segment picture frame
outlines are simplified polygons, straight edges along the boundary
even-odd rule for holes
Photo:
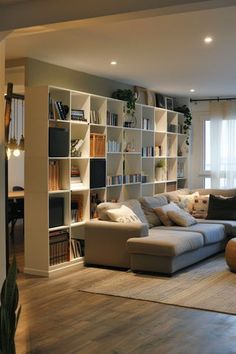
[[[169,97],[165,97],[165,108],[168,110],[173,110],[174,106],[173,98]]]

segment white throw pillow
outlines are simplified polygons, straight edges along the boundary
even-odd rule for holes
[[[191,215],[187,212],[183,210],[179,209],[180,210],[176,210],[168,211],[167,214],[168,216],[171,220],[173,222],[177,225],[185,227],[193,225],[197,223],[197,220]]]
[[[117,209],[113,209],[107,210],[107,214],[111,220],[116,222],[123,223],[137,223],[137,222],[141,223],[140,219],[137,216],[132,210],[124,205],[121,206],[121,207]]]
[[[194,204],[194,198],[199,196],[199,194],[200,193],[196,192],[188,195],[182,195],[184,196],[179,195],[179,202],[178,204],[181,208],[190,213],[192,212]]]
[[[206,218],[208,213],[209,195],[199,195],[199,197],[195,197],[194,200],[194,204],[192,214],[195,218],[201,218],[205,219]]]
[[[169,211],[178,210],[176,211],[181,210],[174,202],[170,202],[170,203],[161,207],[154,208],[155,213],[157,214],[161,221],[165,226],[171,226],[174,224],[168,216],[168,213]]]

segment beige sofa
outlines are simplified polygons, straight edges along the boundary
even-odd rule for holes
[[[167,227],[162,225],[156,214],[153,212],[153,208],[164,205],[171,201],[178,200],[178,196],[195,192],[186,189],[159,195],[152,197],[145,197],[138,200],[132,200],[122,203],[131,208],[143,223],[122,224],[109,221],[105,211],[110,208],[117,208],[117,204],[113,203],[105,203],[99,206],[99,217],[104,220],[94,220],[86,222],[85,227],[85,265],[97,265],[126,268],[130,268],[134,271],[141,271],[156,272],[166,274],[171,274],[181,269],[204,259],[223,250],[229,237],[236,236],[236,221],[208,220],[200,219],[197,224],[188,227],[174,226]],[[199,194],[217,194],[225,196],[236,196],[236,190],[208,190],[202,189],[198,190]]]

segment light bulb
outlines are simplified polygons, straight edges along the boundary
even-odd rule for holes
[[[16,149],[13,151],[13,155],[16,157],[18,157],[20,154],[20,150],[18,149]]]
[[[7,159],[9,160],[11,156],[11,151],[8,147],[6,154],[7,152]]]

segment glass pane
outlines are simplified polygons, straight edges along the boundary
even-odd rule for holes
[[[210,154],[210,122],[211,121],[207,120],[205,122],[205,130],[204,128],[205,135],[204,147],[205,145],[204,167],[205,171],[210,171],[211,167]]]
[[[209,189],[207,188],[211,188],[211,178],[210,177],[206,177],[204,180],[204,188]]]

